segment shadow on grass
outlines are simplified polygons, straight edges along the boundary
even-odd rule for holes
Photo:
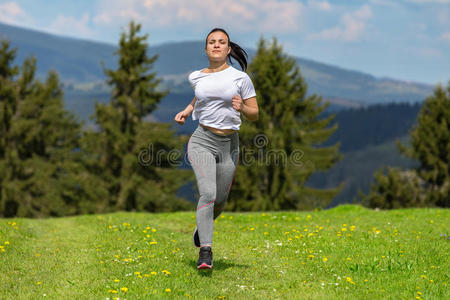
[[[213,271],[215,270],[217,271],[221,271],[225,270],[229,268],[249,268],[249,265],[244,264],[240,264],[234,263],[230,261],[222,259],[214,259],[213,262],[213,269],[208,269],[198,270],[200,275],[202,276],[209,277],[211,276]],[[190,267],[197,269],[197,261],[195,260],[190,259],[186,259],[185,258],[184,263]]]

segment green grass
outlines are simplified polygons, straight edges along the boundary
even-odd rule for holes
[[[407,209],[387,211],[373,211],[354,205],[342,205],[330,210],[302,212],[224,213],[215,224],[213,245],[214,270],[198,271],[196,267],[198,252],[191,240],[195,222],[195,212],[161,213],[157,214],[120,212],[111,214],[42,219],[0,219],[0,299],[148,299],[168,298],[199,299],[419,299],[449,299],[449,241],[445,235],[449,235],[449,209]]]

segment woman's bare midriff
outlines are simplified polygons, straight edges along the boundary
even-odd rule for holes
[[[207,126],[200,124],[199,125],[201,126],[208,129],[209,130],[216,134],[220,135],[224,135],[224,136],[232,134],[237,130],[229,129],[220,129]]]

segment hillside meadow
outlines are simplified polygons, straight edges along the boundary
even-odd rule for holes
[[[37,219],[0,219],[0,299],[244,299],[449,299],[449,246],[450,213],[448,209],[420,208],[385,211],[370,210],[357,205],[341,205],[332,209],[296,212],[274,212],[224,213],[215,222],[213,247],[214,269],[198,271],[195,266],[199,251],[192,245],[192,233],[195,227],[195,212],[155,213],[120,212],[101,215],[87,215],[59,218]]]

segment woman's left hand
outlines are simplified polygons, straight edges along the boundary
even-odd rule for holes
[[[233,96],[232,100],[232,104],[233,108],[237,110],[238,111],[242,111],[244,104],[242,98],[238,95],[237,94]]]

